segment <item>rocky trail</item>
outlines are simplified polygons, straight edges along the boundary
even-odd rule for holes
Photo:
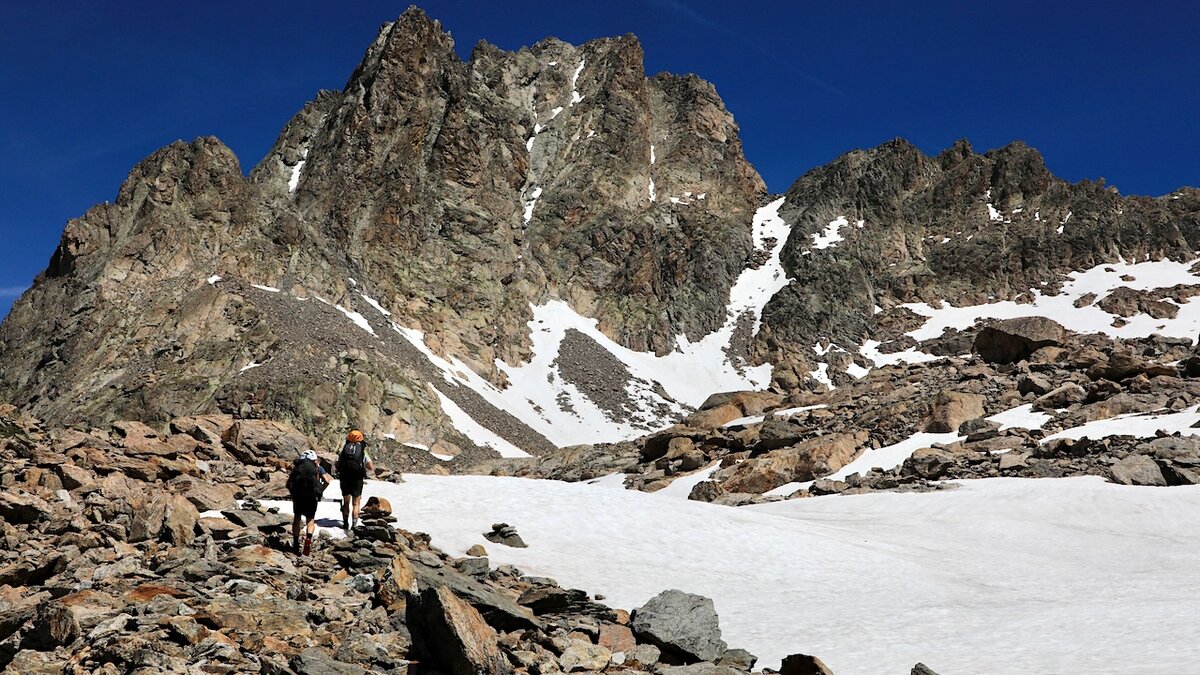
[[[580,590],[562,588],[551,579],[524,575],[512,565],[492,566],[481,547],[468,557],[451,557],[429,545],[429,536],[394,528],[389,502],[367,515],[353,539],[321,537],[308,558],[290,552],[290,517],[262,505],[254,496],[281,498],[286,465],[310,440],[286,426],[262,421],[214,417],[174,420],[167,435],[135,422],[118,422],[110,430],[48,429],[8,408],[0,411],[0,457],[5,465],[0,513],[4,550],[0,557],[0,665],[5,673],[414,673],[465,675],[480,673],[622,672],[673,675],[730,675],[753,672],[756,658],[743,650],[725,648],[711,600],[668,589],[632,614],[608,608]]]

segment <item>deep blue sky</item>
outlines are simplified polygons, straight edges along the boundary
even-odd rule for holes
[[[966,136],[981,151],[1021,138],[1042,151],[1051,170],[1070,180],[1103,177],[1126,193],[1163,194],[1181,185],[1200,185],[1200,47],[1200,2],[1003,2],[740,2],[688,0],[451,2],[432,0],[420,5],[451,32],[464,59],[480,38],[512,50],[552,35],[573,43],[632,31],[644,42],[647,71],[693,72],[713,82],[741,125],[748,157],[776,192],[803,173],[849,150],[903,135],[931,154]],[[172,140],[214,134],[235,150],[247,171],[264,155],[282,126],[319,88],[341,88],[380,25],[401,13],[409,2],[352,2],[211,0],[201,3],[137,2],[2,3],[0,17],[0,315],[47,263],[66,220],[113,196],[136,161]]]

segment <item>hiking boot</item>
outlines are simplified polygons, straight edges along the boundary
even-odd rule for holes
[[[309,556],[311,553],[312,540],[312,536],[308,535],[305,539],[302,556]]]
[[[349,521],[347,519],[343,519],[343,529],[347,531],[347,532],[351,529]]]

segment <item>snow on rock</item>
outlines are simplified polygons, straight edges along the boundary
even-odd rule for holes
[[[839,216],[838,218],[830,222],[826,228],[820,233],[812,235],[814,249],[825,249],[835,246],[837,242],[844,241],[845,237],[840,234],[840,228],[848,225],[848,219],[844,216]]]
[[[936,443],[949,444],[966,438],[954,432],[940,433],[918,432],[907,438],[891,445],[872,450],[867,450],[857,458],[826,478],[842,480],[854,473],[864,474],[874,467],[890,470],[899,466],[917,449],[929,447]]]
[[[523,218],[524,224],[527,225],[531,222],[534,208],[543,191],[542,187],[535,187],[532,191],[529,199],[525,201]]]
[[[748,315],[753,321],[753,332],[758,332],[764,305],[789,282],[780,262],[780,252],[791,230],[778,214],[783,198],[757,210],[752,223],[753,246],[770,254],[767,262],[757,268],[744,270],[731,289],[726,322],[720,329],[696,342],[678,335],[674,351],[662,356],[624,348],[599,330],[597,320],[578,315],[565,301],[553,300],[531,307],[533,318],[529,323],[531,346],[530,361],[514,366],[498,360],[495,365],[509,385],[502,388],[493,385],[457,358],[437,356],[426,346],[422,332],[392,324],[393,329],[421,351],[442,373],[447,382],[472,389],[492,405],[513,415],[558,446],[635,438],[667,426],[701,404],[712,392],[763,389],[771,383],[771,365],[752,366],[726,353],[741,320]],[[563,342],[572,329],[595,342],[623,365],[630,375],[625,388],[632,409],[614,417],[561,375],[556,362]]]
[[[851,361],[847,366],[846,373],[857,379],[861,379],[869,374],[870,370]]]
[[[306,162],[309,150],[306,147],[302,152],[302,159],[295,164],[291,170],[291,175],[289,179],[288,188],[289,194],[293,194],[297,189],[301,176],[302,170]]]
[[[650,144],[650,163],[653,165],[656,161],[655,148],[654,144]]]
[[[924,303],[908,303],[900,305],[927,319],[923,325],[907,334],[920,341],[938,337],[948,328],[967,328],[980,318],[1006,319],[1029,316],[1040,316],[1053,319],[1069,330],[1081,333],[1102,333],[1119,338],[1137,338],[1155,334],[1171,337],[1185,337],[1194,340],[1200,332],[1200,302],[1191,301],[1180,304],[1178,315],[1172,319],[1157,319],[1145,314],[1138,314],[1124,319],[1125,324],[1119,327],[1111,325],[1118,317],[1101,309],[1097,304],[1114,290],[1123,287],[1141,291],[1184,285],[1200,285],[1200,276],[1190,271],[1192,263],[1164,260],[1135,263],[1123,262],[1103,264],[1081,272],[1071,272],[1058,295],[1043,295],[1038,288],[1029,290],[1035,301],[1025,304],[1007,301],[957,307],[944,302],[940,308]],[[1081,307],[1075,307],[1075,300],[1089,293],[1096,294],[1096,301]],[[1121,277],[1133,277],[1130,282]]]
[[[581,73],[585,65],[585,60],[581,60],[577,66],[573,74],[571,84],[572,89],[570,105],[571,107],[577,103],[582,102],[583,98],[577,90],[577,84]]]
[[[400,504],[398,527],[431,534],[432,543],[452,555],[463,555],[495,521],[517,526],[529,548],[489,547],[492,565],[513,564],[528,574],[555,578],[566,587],[603,594],[612,606],[632,610],[668,587],[713,598],[725,640],[760,656],[759,667],[778,667],[783,656],[799,651],[816,654],[838,675],[906,672],[919,660],[947,673],[1190,673],[1200,656],[1200,613],[1187,589],[1200,586],[1200,541],[1191,532],[1200,514],[1200,487],[1142,488],[1113,485],[1095,477],[1032,480],[1005,478],[959,481],[960,489],[922,493],[884,493],[787,501],[735,508],[627,490],[601,479],[593,484],[478,476],[407,475],[403,485],[369,481],[364,492]],[[316,516],[341,521],[336,502],[321,502]],[[291,502],[266,502],[289,513]]]
[[[243,373],[255,368],[261,367],[263,364],[255,362],[252,362],[240,368],[239,373]]]
[[[786,417],[801,412],[817,409],[828,408],[827,404],[810,405],[777,410],[761,415],[749,416],[735,419],[721,426],[727,427],[742,426],[764,422],[768,416]]]
[[[651,177],[649,180],[648,185],[649,201],[654,202],[657,200],[655,185],[653,178]]]
[[[208,277],[206,281],[209,285],[214,285],[218,282],[224,278],[219,275],[213,275]]]
[[[1200,422],[1200,406],[1193,406],[1182,411],[1145,414],[1131,413],[1094,421],[1052,434],[1042,439],[1042,443],[1061,438],[1079,439],[1085,437],[1095,439],[1111,436],[1153,437],[1160,431],[1170,434],[1178,432],[1185,436],[1200,435],[1200,429],[1192,426]]]
[[[435,385],[434,390],[438,397],[443,410],[455,428],[479,446],[486,446],[498,452],[502,457],[510,458],[519,457],[529,457],[527,453],[480,424],[452,400],[443,394]]]
[[[277,293],[281,292],[279,288],[265,285],[251,284],[253,288],[267,292]]]
[[[1053,419],[1052,415],[1042,412],[1032,412],[1032,404],[1025,404],[985,418],[1000,424],[1000,430],[1011,428],[1022,428],[1030,430],[1041,429],[1045,423]]]
[[[867,359],[874,363],[876,367],[906,363],[911,364],[935,361],[942,357],[916,350],[915,348],[909,348],[898,352],[884,353],[879,351],[880,342],[873,340],[865,340],[859,352]]]
[[[314,296],[319,301],[327,305],[332,306],[352,321],[356,325],[373,336],[377,336],[373,328],[363,315],[355,311],[346,308],[340,305],[336,305],[320,297]]]
[[[824,385],[830,389],[834,389],[835,387],[829,375],[828,371],[829,365],[826,363],[822,362],[817,364],[817,368],[809,373],[809,377]]]
[[[391,312],[385,309],[379,302],[365,294],[360,294],[361,297],[381,314],[386,317],[391,316]]]

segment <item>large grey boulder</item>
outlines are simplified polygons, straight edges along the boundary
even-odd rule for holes
[[[1144,455],[1130,455],[1113,466],[1111,470],[1113,481],[1126,485],[1153,486],[1166,486],[1167,482],[1157,463],[1149,457]]]
[[[1059,323],[1044,317],[1022,317],[997,322],[980,330],[975,339],[972,350],[986,361],[994,363],[1014,363],[1025,359],[1042,347],[1061,345],[1066,335],[1066,331]]]
[[[634,633],[640,640],[652,643],[687,663],[715,660],[726,651],[727,644],[722,640],[718,617],[711,599],[678,590],[665,590],[633,613],[631,626]]]

